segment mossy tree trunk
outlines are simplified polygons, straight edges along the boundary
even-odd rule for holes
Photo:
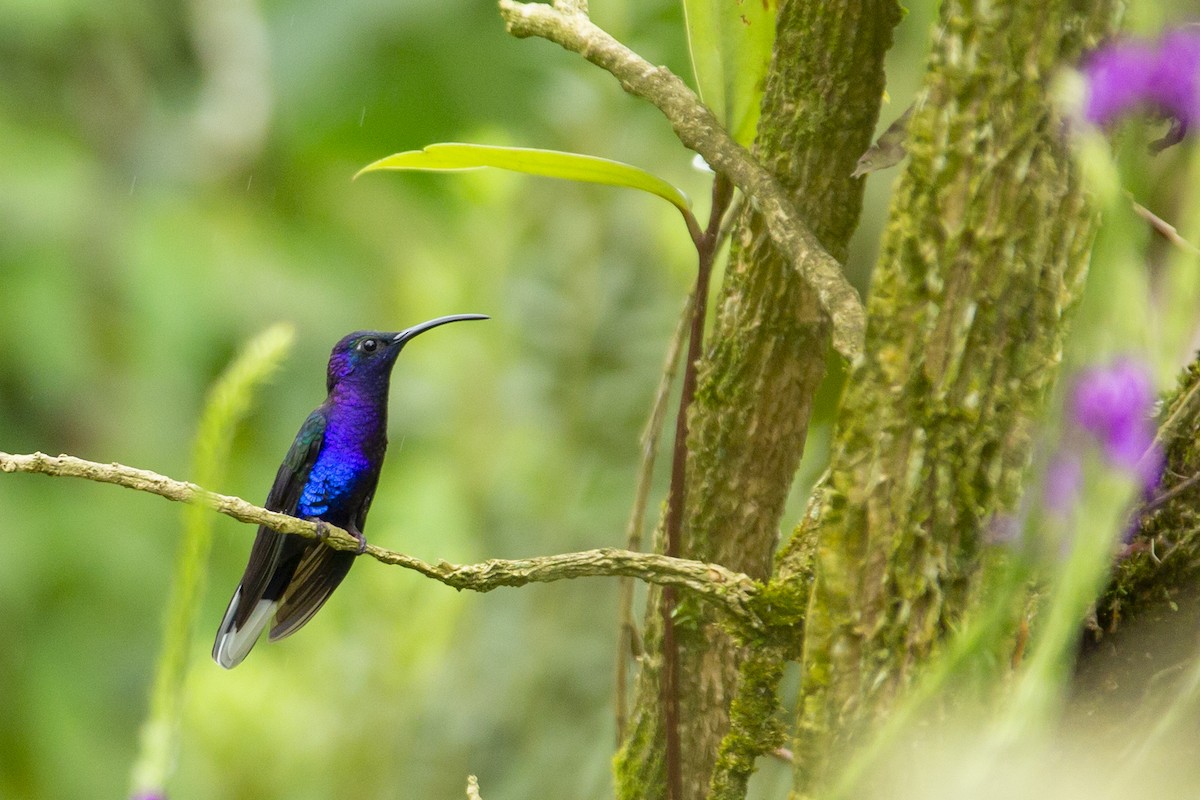
[[[814,396],[824,373],[830,333],[814,292],[774,249],[759,216],[748,209],[739,221],[730,263],[719,297],[711,344],[701,364],[697,395],[691,412],[684,556],[722,563],[760,579],[768,576],[785,500],[802,453]],[[857,159],[870,144],[884,88],[883,59],[902,11],[894,0],[782,0],[774,56],[767,80],[755,154],[772,170],[826,250],[842,261],[860,213],[863,181],[849,178]],[[679,650],[680,726],[684,798],[706,798],[719,745],[726,733],[742,652],[705,607],[684,598],[675,615]],[[659,698],[662,662],[658,593],[653,591],[646,619],[646,653],[638,683],[630,732],[617,759],[617,795],[630,798],[665,797],[664,730]]]
[[[979,577],[983,539],[994,514],[1015,508],[1032,445],[1032,433],[1056,377],[1067,318],[1079,295],[1098,219],[1084,194],[1048,96],[1054,74],[1113,31],[1118,1],[1020,0],[1002,3],[944,2],[928,69],[909,128],[909,160],[898,186],[870,298],[865,355],[853,368],[839,415],[831,470],[772,572],[769,567],[784,498],[802,450],[814,392],[823,372],[829,330],[810,291],[772,250],[752,210],[741,222],[691,420],[685,555],[722,563],[770,582],[764,591],[791,614],[749,659],[701,607],[686,601],[678,611],[685,797],[736,797],[773,732],[769,717],[783,661],[799,655],[804,671],[797,723],[795,786],[801,796],[818,791],[860,727],[879,720],[919,666],[969,609]],[[841,260],[858,215],[862,187],[847,177],[868,142],[882,90],[882,60],[900,11],[893,2],[824,3],[796,0],[780,4],[779,35],[755,151],[791,193],[798,208],[828,251]],[[630,734],[616,760],[619,796],[649,798],[665,796],[657,596],[647,614],[647,645]],[[805,615],[794,611],[799,596],[808,598]]]
[[[1139,515],[1136,535],[1118,560],[1110,585],[1096,606],[1099,631],[1113,631],[1120,627],[1128,614],[1156,610],[1163,605],[1169,607],[1181,589],[1194,589],[1200,570],[1200,401],[1200,362],[1198,358],[1181,373],[1177,387],[1163,399],[1158,440],[1167,459],[1160,486],[1155,489]]]
[[[1058,67],[1076,63],[1083,51],[1113,31],[1115,1],[1024,0],[996,3],[945,1],[930,63],[908,131],[909,161],[897,186],[870,297],[865,357],[854,368],[840,409],[830,474],[794,536],[815,550],[813,589],[805,629],[802,694],[798,717],[796,788],[802,795],[818,789],[855,730],[880,718],[920,664],[967,610],[980,568],[981,544],[994,513],[1013,509],[1031,450],[1031,436],[1057,374],[1066,318],[1079,293],[1096,224],[1047,95]]]

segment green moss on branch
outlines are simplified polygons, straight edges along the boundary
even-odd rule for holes
[[[1048,99],[1048,84],[1061,65],[1075,63],[1084,49],[1112,31],[1115,1],[1079,4],[1069,0],[986,3],[952,0],[941,6],[941,24],[909,128],[907,167],[897,186],[872,289],[866,352],[848,382],[836,432],[831,472],[796,534],[817,541],[814,593],[806,626],[802,696],[798,717],[796,790],[803,795],[821,790],[834,754],[845,752],[851,732],[886,715],[893,698],[967,610],[979,574],[982,536],[994,513],[1013,508],[1031,448],[1031,436],[1057,372],[1066,319],[1079,293],[1096,224]]]

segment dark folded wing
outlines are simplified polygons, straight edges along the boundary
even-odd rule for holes
[[[305,554],[288,585],[275,615],[275,623],[268,634],[271,641],[282,639],[300,629],[321,607],[347,574],[355,559],[355,554],[350,551],[338,551],[321,544],[311,549]]]
[[[275,613],[275,623],[269,634],[270,641],[276,641],[297,631],[316,613],[344,578],[355,560],[356,554],[349,551],[338,551],[321,544],[307,551],[287,587],[281,603]],[[355,527],[360,534],[365,526],[365,519],[374,495],[378,477],[376,472],[362,502],[354,517]]]
[[[280,592],[290,576],[277,574],[279,565],[298,559],[308,542],[298,537],[283,535],[265,526],[260,526],[240,586],[240,603],[234,618],[234,626],[239,629],[250,616],[258,600],[269,594]],[[310,415],[302,426],[278,471],[265,505],[266,509],[294,515],[302,492],[323,443],[327,417],[320,408]]]

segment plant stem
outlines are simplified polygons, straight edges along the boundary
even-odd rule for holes
[[[697,247],[698,265],[687,357],[685,364],[680,403],[676,419],[670,490],[666,518],[666,556],[679,559],[682,549],[682,522],[686,499],[686,474],[688,423],[687,417],[696,389],[696,367],[701,355],[706,316],[709,285],[718,243],[722,220],[732,198],[732,184],[722,174],[717,174],[712,189],[712,202],[708,225]],[[676,598],[673,586],[665,586],[662,595],[663,653],[664,665],[660,693],[665,724],[668,799],[679,800],[683,797],[683,786],[679,732],[678,648],[675,636],[673,616]]]
[[[685,303],[670,342],[649,418],[640,438],[642,455],[634,501],[626,529],[626,550],[640,551],[644,516],[649,496],[660,437],[666,414],[670,392],[695,298],[692,293]],[[627,577],[622,577],[619,584],[618,639],[616,658],[615,697],[617,743],[623,741],[627,719],[627,664],[629,656],[640,654],[641,648],[637,626],[633,617],[633,581]]]

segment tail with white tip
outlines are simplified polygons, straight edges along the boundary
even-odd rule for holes
[[[231,669],[240,663],[248,654],[274,615],[279,604],[277,600],[259,599],[246,620],[240,627],[236,627],[236,619],[242,592],[241,585],[233,596],[219,628],[213,648],[212,655],[217,664],[226,669]]]

